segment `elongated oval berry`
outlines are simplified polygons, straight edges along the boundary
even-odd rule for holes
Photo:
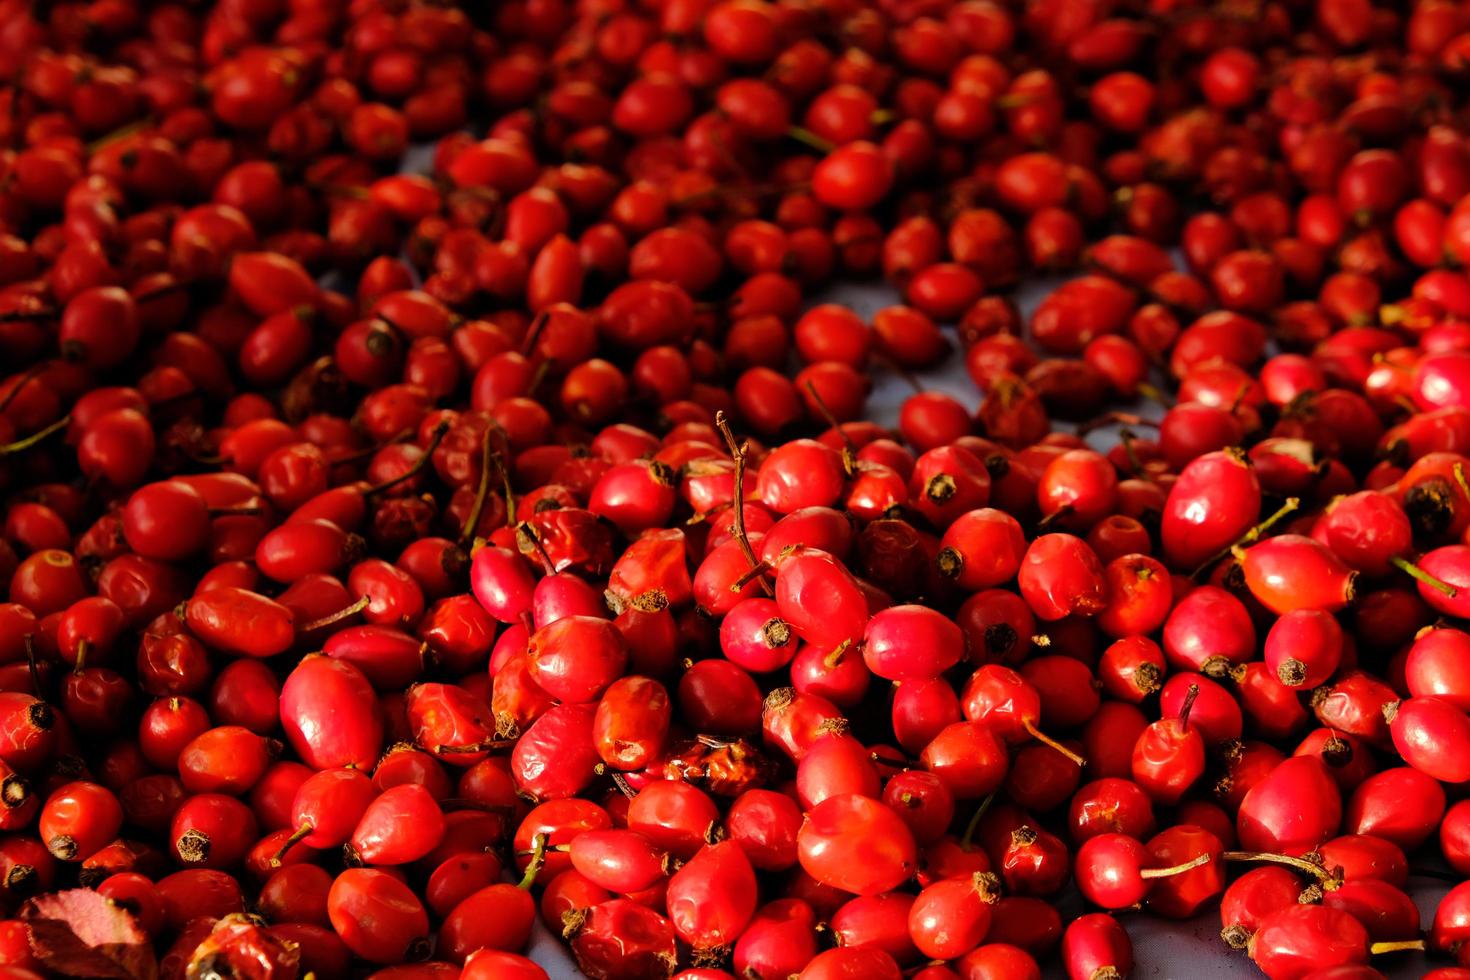
[[[847,480],[840,454],[823,444],[809,439],[799,439],[784,444],[771,452],[762,463],[757,474],[755,492],[759,500],[774,512],[785,515],[806,507],[831,507],[840,497]]]
[[[856,580],[842,563],[823,552],[803,548],[781,561],[776,578],[775,597],[782,617],[804,641],[824,651],[831,652],[843,644],[853,644],[859,640],[868,621],[868,602]]]
[[[354,768],[331,768],[317,772],[305,780],[297,790],[291,804],[291,821],[293,834],[301,843],[319,850],[341,846],[349,839],[362,815],[379,793],[372,780],[366,773]]]
[[[653,607],[664,604],[677,607],[689,601],[692,595],[692,584],[688,567],[688,549],[686,535],[677,528],[645,530],[620,556],[608,577],[607,590],[612,596],[607,601],[620,613],[617,602],[634,607]]]
[[[798,853],[802,868],[816,880],[826,885],[859,895],[875,895],[898,887],[916,871],[917,849],[911,832],[898,815],[877,800],[854,794],[828,797],[810,810],[798,836]]]
[[[401,690],[419,678],[425,669],[426,649],[422,641],[402,631],[383,626],[367,624],[338,631],[326,640],[322,647],[322,653],[329,657],[346,661],[359,668],[376,688],[387,691]]]
[[[991,926],[994,906],[999,898],[994,875],[982,871],[969,876],[946,879],[930,884],[921,891],[910,908],[907,923],[908,934],[922,955],[935,959],[955,959],[975,948],[985,937]]]
[[[596,701],[611,683],[623,674],[628,659],[627,648],[621,633],[611,621],[591,616],[568,616],[537,630],[530,638],[527,649],[527,663],[533,680],[549,694],[563,701],[583,703]]]
[[[471,587],[481,606],[501,623],[517,623],[522,615],[530,610],[535,586],[535,579],[529,563],[521,556],[503,548],[487,546],[475,551],[470,572]]]
[[[692,947],[697,957],[731,946],[739,937],[756,911],[758,892],[754,870],[739,842],[727,840],[704,847],[669,879],[666,900],[668,916],[680,938]]]
[[[1424,631],[1416,637],[1404,663],[1405,683],[1411,695],[1418,697],[1438,697],[1451,702],[1462,710],[1470,711],[1470,634],[1454,628],[1437,628]]]
[[[233,257],[228,274],[229,285],[238,298],[253,312],[263,317],[304,306],[315,306],[320,298],[320,289],[298,262],[284,255],[274,252],[240,252]]]
[[[596,705],[589,703],[568,703],[553,707],[540,717],[518,740],[511,754],[511,770],[520,791],[540,800],[555,800],[574,796],[590,783],[600,762],[593,739]]]
[[[389,964],[422,958],[428,951],[429,922],[425,909],[410,887],[388,872],[375,869],[346,869],[334,881],[328,895],[328,912],[333,929],[355,955],[371,963]]]
[[[798,897],[773,900],[758,909],[749,926],[735,946],[732,959],[735,970],[746,976],[786,976],[798,972],[817,954],[816,934],[816,914],[808,903]]]
[[[1178,599],[1164,624],[1163,647],[1172,667],[1209,672],[1214,665],[1226,667],[1249,661],[1255,656],[1257,636],[1249,611],[1241,601],[1226,590],[1213,585],[1201,585]]]
[[[264,658],[278,655],[290,649],[296,638],[295,616],[285,606],[257,593],[233,586],[220,586],[194,596],[188,601],[185,611],[185,622],[191,632],[207,645],[217,650],[238,655]]]
[[[1470,716],[1449,701],[1434,697],[1412,697],[1385,707],[1384,712],[1395,748],[1407,764],[1442,782],[1454,784],[1470,780]]]
[[[1282,853],[1294,856],[1308,852],[1335,835],[1341,822],[1343,809],[1340,791],[1322,761],[1317,756],[1294,756],[1283,761],[1246,793],[1237,815],[1237,830],[1240,843],[1247,850]]]
[[[638,892],[651,887],[668,875],[671,865],[668,855],[645,837],[627,829],[585,830],[571,840],[569,855],[572,865],[578,872],[599,886],[618,893]]]
[[[481,947],[465,958],[463,971],[456,974],[461,980],[550,980],[547,972],[533,960],[515,953]],[[448,980],[447,972],[443,980]]]
[[[594,720],[593,734],[598,753],[606,765],[621,770],[636,770],[648,765],[665,746],[672,718],[672,704],[665,687],[654,679],[635,675],[621,678],[610,685],[599,700]],[[641,889],[614,889],[623,892]]]
[[[444,836],[446,827],[444,815],[438,803],[426,788],[418,784],[409,783],[391,787],[380,794],[364,811],[348,843],[348,854],[351,861],[383,866],[402,865],[419,859],[432,851]]]
[[[1226,888],[1221,898],[1220,913],[1222,925],[1221,937],[1234,949],[1244,948],[1265,917],[1278,910],[1297,904],[1304,891],[1303,880],[1291,870],[1276,863],[1249,869]]]
[[[81,862],[115,839],[124,819],[124,813],[115,795],[103,786],[91,782],[77,781],[62,785],[49,796],[40,812],[38,831],[42,841],[53,856],[62,861]]]
[[[1454,594],[1447,594],[1444,590],[1424,581],[1418,583],[1419,596],[1435,610],[1443,614],[1463,618],[1470,616],[1470,546],[1460,545],[1449,545],[1429,551],[1421,557],[1418,564],[1422,570],[1451,588]]]
[[[31,772],[49,760],[57,745],[59,732],[55,712],[46,702],[30,694],[19,691],[0,691],[0,760],[12,768],[24,772]]]
[[[1009,514],[995,508],[979,508],[960,515],[945,529],[935,561],[938,572],[966,591],[976,591],[1002,585],[1015,577],[1027,549],[1025,534],[1018,521]]]
[[[207,543],[210,531],[210,516],[207,502],[199,491],[186,483],[172,480],[145,485],[134,493],[122,511],[122,529],[130,547],[138,554],[159,560],[174,561],[189,557],[203,548]]]
[[[1293,534],[1284,534],[1256,543],[1241,553],[1240,564],[1247,586],[1255,598],[1278,616],[1301,608],[1335,612],[1347,606],[1355,596],[1357,574],[1315,539]]]
[[[1067,926],[1062,942],[1062,958],[1069,977],[1075,980],[1089,980],[1109,976],[1124,977],[1132,973],[1133,963],[1132,945],[1127,933],[1113,916],[1102,913],[1091,913],[1077,918]]]
[[[869,670],[885,680],[898,681],[936,677],[957,663],[965,654],[964,635],[958,626],[942,614],[925,606],[905,605],[882,610],[868,621],[863,637],[862,653]]]
[[[456,766],[469,767],[484,759],[492,747],[489,743],[496,738],[496,722],[491,708],[482,698],[458,685],[434,682],[411,686],[404,694],[406,720],[415,744],[444,761]]]
[[[1228,449],[1205,454],[1193,460],[1185,467],[1169,492],[1160,522],[1160,537],[1168,563],[1179,571],[1191,571],[1237,542],[1256,521],[1261,505],[1261,487],[1252,466],[1240,451]]]
[[[753,597],[739,601],[723,619],[720,628],[720,647],[726,658],[753,673],[763,673],[777,670],[789,663],[797,651],[798,643],[789,624],[779,616],[779,605],[772,599]]]
[[[243,794],[250,790],[264,774],[280,745],[239,726],[220,726],[200,733],[181,749],[176,762],[182,783],[192,793],[217,792]]]
[[[1322,542],[1351,567],[1369,576],[1382,576],[1390,572],[1396,559],[1400,560],[1413,546],[1413,527],[1403,508],[1392,496],[1378,491],[1366,490],[1333,502],[1312,528],[1312,536]]]
[[[281,689],[280,710],[283,728],[294,750],[307,764],[319,770],[347,766],[370,770],[383,748],[384,726],[380,705],[370,683],[360,670],[348,662],[318,655],[308,655],[288,676]]]
[[[495,883],[466,896],[446,917],[440,931],[438,949],[442,955],[455,961],[463,961],[476,950],[515,949],[523,948],[529,938],[536,914],[536,904],[528,888],[506,883]]]
[[[920,763],[943,782],[957,800],[979,799],[992,793],[1003,783],[1010,765],[1004,744],[987,723],[964,721],[950,724],[941,729],[920,753]]]

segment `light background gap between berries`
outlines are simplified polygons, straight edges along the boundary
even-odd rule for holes
[[[1135,961],[1134,975],[1177,980],[1222,980],[1256,972],[1245,953],[1228,948],[1220,938],[1219,902],[1213,902],[1201,914],[1185,921],[1170,921],[1142,913],[1119,913],[1132,941]],[[896,429],[901,405],[914,391],[913,384],[954,397],[972,413],[978,408],[982,396],[965,369],[960,343],[951,323],[942,325],[952,351],[940,364],[903,376],[879,363],[868,367],[872,388],[866,404],[865,417],[886,427]],[[846,282],[809,298],[808,307],[833,302],[850,308],[870,323],[878,310],[903,303],[895,288],[884,282]],[[536,917],[527,956],[545,968],[553,980],[575,980],[582,977],[564,943]],[[1412,874],[1407,887],[1425,923],[1432,922],[1437,904],[1450,889],[1448,881]],[[1070,276],[1028,278],[1012,295],[1027,325],[1036,306]],[[1421,951],[1376,960],[1374,966],[1395,980],[1421,977],[1432,966]],[[412,147],[404,157],[401,173],[431,174],[433,145]],[[1104,453],[1119,441],[1121,426],[1111,423],[1088,432],[1084,439],[1095,449]],[[1074,886],[1069,885],[1057,903],[1065,924],[1086,910]],[[1165,410],[1156,402],[1142,398],[1128,410],[1146,420],[1157,422]],[[1041,964],[1046,980],[1066,980],[1066,973],[1054,956]],[[1417,863],[1410,854],[1411,867],[1427,866],[1432,872],[1446,870],[1437,854]],[[1053,418],[1054,430],[1076,432],[1076,424]],[[1156,369],[1150,381],[1161,390],[1168,390],[1167,380]],[[1176,249],[1170,252],[1178,269],[1186,264]],[[322,284],[340,290],[346,285],[327,279]],[[1279,353],[1273,339],[1267,356]]]

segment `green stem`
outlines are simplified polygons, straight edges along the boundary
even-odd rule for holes
[[[1457,589],[1425,571],[1415,564],[1399,556],[1389,559],[1393,565],[1406,574],[1420,582],[1430,586],[1450,598],[1455,598],[1457,594]]]
[[[523,877],[517,886],[523,890],[529,890],[545,863],[548,840],[548,834],[541,833],[536,835],[533,841],[533,849]]]
[[[983,799],[968,822],[960,842],[961,847],[966,850],[970,849],[972,840],[981,820],[994,801],[996,795],[994,792]]]
[[[67,415],[31,435],[11,443],[0,446],[0,456],[10,455],[18,453],[28,449],[67,427],[70,423],[71,417]]]
[[[793,125],[787,131],[789,136],[817,151],[824,154],[830,153],[835,149],[835,145],[831,142],[804,127]]]

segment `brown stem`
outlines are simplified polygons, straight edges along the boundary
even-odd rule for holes
[[[450,423],[447,418],[439,422],[434,429],[427,447],[420,458],[413,463],[405,472],[362,491],[365,498],[381,493],[414,477],[425,468],[450,428]]]
[[[549,360],[545,360],[537,364],[527,387],[527,393],[533,393],[538,390],[550,371],[553,363]]]
[[[1180,874],[1201,866],[1211,861],[1211,854],[1203,853],[1184,863],[1164,868],[1148,868],[1140,870],[1140,876],[1145,879],[1152,879],[1172,876]]]
[[[505,500],[506,514],[504,526],[508,528],[514,526],[516,509],[516,502],[509,469],[500,459],[497,454],[497,464],[502,480],[502,489]]]
[[[548,310],[541,310],[534,318],[528,328],[521,346],[521,354],[529,356],[533,350],[549,318]]]
[[[244,517],[259,516],[264,512],[264,508],[257,504],[241,504],[222,507],[210,507],[207,511],[208,515],[213,518],[240,516]]]
[[[763,564],[754,553],[746,530],[744,511],[744,474],[746,462],[745,447],[737,442],[726,417],[722,411],[716,411],[715,423],[726,442],[734,464],[733,483],[733,533],[752,570],[760,568]],[[768,597],[775,594],[761,571],[757,576],[762,589]]]
[[[759,578],[764,582],[763,576],[771,570],[769,564],[763,561],[759,561],[730,585],[730,592],[737,593],[753,580]]]
[[[1086,758],[1042,732],[1028,719],[1023,721],[1023,727],[1032,737],[1061,754],[1081,768],[1086,766]]]
[[[1189,716],[1200,692],[1199,685],[1191,684],[1188,690],[1178,716],[1178,722],[1181,728],[1187,726]]]
[[[490,468],[492,460],[491,438],[492,430],[487,426],[482,436],[481,457],[481,472],[473,504],[461,529],[459,540],[460,545],[467,548],[474,537],[480,521],[488,494],[490,482]]]
[[[1133,444],[1137,437],[1131,429],[1124,427],[1119,432],[1120,443],[1130,467],[1135,476],[1143,476],[1143,469],[1141,461],[1137,455]]]
[[[367,608],[371,602],[371,597],[365,595],[350,605],[330,614],[308,622],[299,628],[298,632],[304,634],[329,626],[353,616]]]
[[[1225,861],[1243,863],[1276,863],[1293,868],[1317,879],[1331,890],[1341,883],[1339,879],[1320,865],[1302,858],[1268,852],[1240,851],[1226,851],[1221,855]]]
[[[527,522],[523,522],[517,526],[521,536],[530,541],[533,548],[542,564],[546,575],[556,574],[555,564],[549,556],[532,526]]]
[[[1228,410],[1231,415],[1235,415],[1250,392],[1252,385],[1248,382],[1243,382],[1239,387]]]
[[[833,429],[844,444],[842,456],[844,468],[847,475],[851,476],[856,469],[857,448],[836,417],[817,390],[812,382],[808,380],[806,387],[813,401],[822,417]]]
[[[904,756],[895,750],[885,749],[869,751],[869,760],[876,764],[881,763],[896,768],[916,768],[922,765],[920,760]]]
[[[284,857],[291,848],[314,832],[314,826],[309,823],[303,823],[287,839],[271,858],[270,867],[280,867]]]
[[[729,739],[722,738],[707,734],[698,734],[695,738],[699,744],[709,748],[718,750],[730,748],[737,743]],[[693,666],[693,661],[686,659],[683,663],[683,667],[687,670]]]
[[[1048,532],[1052,526],[1071,515],[1075,509],[1072,504],[1062,504],[1057,509],[1046,515],[1037,523],[1036,530],[1038,534]]]
[[[511,747],[516,744],[516,739],[493,739],[464,745],[441,745],[437,747],[436,754],[447,755],[473,754]]]
[[[28,633],[22,638],[27,657],[28,671],[33,686],[35,697],[43,697],[42,692],[41,679],[39,674],[37,654],[33,633]]]

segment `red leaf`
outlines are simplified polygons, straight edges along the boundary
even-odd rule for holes
[[[128,911],[91,889],[74,889],[32,898],[21,907],[20,916],[29,925],[32,953],[50,970],[66,976],[115,980],[157,980],[157,965],[148,937]]]

